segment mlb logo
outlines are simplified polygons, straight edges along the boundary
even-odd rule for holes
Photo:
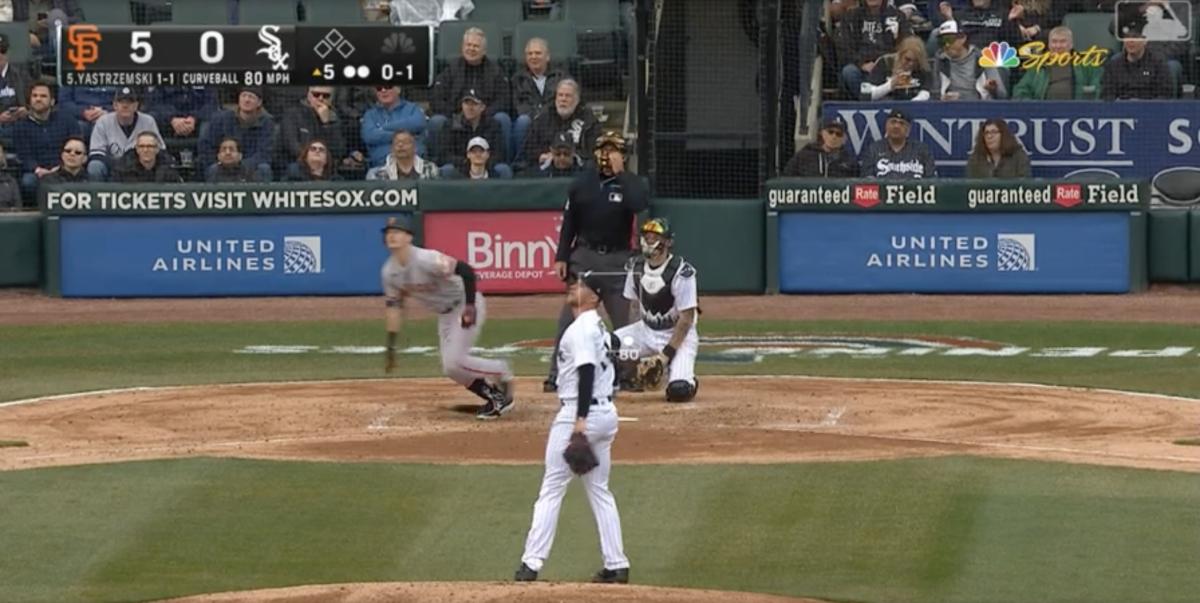
[[[880,190],[879,185],[854,185],[852,202],[857,205],[864,208],[870,208],[880,203]]]
[[[1123,41],[1129,39],[1144,39],[1150,42],[1186,42],[1192,40],[1192,9],[1191,2],[1184,0],[1163,1],[1159,0],[1118,0],[1114,7],[1117,38]]]
[[[1053,202],[1058,205],[1068,208],[1078,205],[1083,202],[1082,191],[1082,185],[1078,184],[1056,184],[1054,188]]]

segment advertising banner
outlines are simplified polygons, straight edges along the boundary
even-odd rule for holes
[[[1130,215],[1122,213],[1054,214],[900,214],[788,213],[779,215],[779,289],[787,293],[816,292],[937,292],[951,293],[1028,292],[1127,292],[1130,288]]]
[[[381,295],[380,269],[387,256],[379,230],[390,214],[345,214],[341,215],[160,218],[87,217],[61,219],[61,290],[64,297],[121,297],[257,295]]]
[[[563,284],[554,273],[554,261],[562,219],[562,211],[523,211],[519,212],[441,212],[424,214],[424,240],[428,246],[467,262],[477,271],[479,291],[510,293],[562,292]]]
[[[966,162],[983,121],[992,118],[1003,118],[1030,156],[1033,176],[1041,178],[1072,176],[1081,171],[1096,171],[1115,176],[1150,179],[1161,171],[1174,167],[1200,165],[1200,103],[1189,101],[1131,101],[1109,102],[1081,101],[1031,102],[1024,101],[912,102],[900,103],[913,120],[910,136],[923,140],[933,154],[940,177],[961,177],[965,172]],[[873,141],[882,139],[887,112],[897,103],[875,102],[836,102],[823,104],[824,116],[840,115],[847,123],[847,143],[857,157]]]
[[[195,184],[149,184],[132,187],[127,185],[100,183],[54,185],[40,191],[40,207],[43,214],[66,216],[99,215],[146,216],[290,214],[363,213],[415,211],[420,207],[416,182],[371,181],[339,183],[254,183],[223,185]]]
[[[920,181],[852,180],[781,178],[766,182],[768,211],[894,211],[909,212],[914,211],[959,212],[1130,211],[1148,208],[1150,200],[1149,187],[1145,180],[1084,181],[1050,180],[945,179]]]

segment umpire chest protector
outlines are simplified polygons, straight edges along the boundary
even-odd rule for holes
[[[679,275],[688,276],[694,273],[694,269],[678,256],[672,255],[663,264],[656,268],[650,266],[644,256],[633,258],[634,283],[642,314],[642,320],[650,328],[656,330],[666,330],[673,329],[679,317],[672,289],[673,280]]]

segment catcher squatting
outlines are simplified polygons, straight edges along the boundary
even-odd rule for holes
[[[603,278],[588,271],[568,285],[567,301],[576,317],[564,332],[556,355],[558,394],[561,406],[552,423],[545,451],[545,471],[520,564],[514,576],[515,581],[535,581],[548,556],[554,539],[562,501],[573,475],[580,475],[596,521],[604,566],[593,578],[594,582],[627,583],[629,578],[629,560],[624,554],[619,513],[615,499],[608,486],[611,463],[611,448],[618,430],[619,419],[613,400],[615,373],[611,357],[613,339],[597,311],[604,289]]]

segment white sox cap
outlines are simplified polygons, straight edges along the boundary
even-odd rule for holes
[[[476,136],[471,139],[468,143],[467,148],[468,151],[475,147],[480,147],[485,150],[490,150],[490,146],[488,142],[484,137]]]

